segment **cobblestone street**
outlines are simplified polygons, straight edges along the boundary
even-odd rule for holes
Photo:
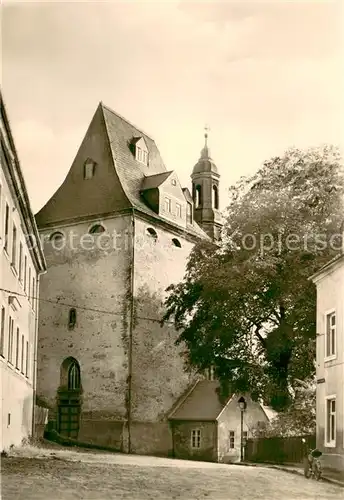
[[[2,500],[58,500],[81,499],[89,500],[126,499],[138,500],[153,499],[173,499],[198,500],[207,498],[212,500],[233,499],[251,500],[256,499],[303,499],[331,500],[341,498],[343,490],[339,487],[323,482],[308,481],[302,477],[277,470],[260,467],[249,467],[185,461],[148,457],[92,452],[82,452],[57,449],[23,454],[2,459]]]

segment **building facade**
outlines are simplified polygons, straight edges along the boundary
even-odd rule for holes
[[[31,210],[5,107],[1,95],[1,160],[0,183],[0,389],[1,393],[0,434],[0,450],[6,450],[12,445],[19,445],[32,434],[33,429],[36,363],[38,301],[40,276],[45,270],[45,262],[34,217]]]
[[[202,241],[211,243],[220,230],[211,228],[211,203],[214,211],[218,213],[218,198],[212,198],[212,189],[206,191],[198,205],[208,204],[207,220],[195,216],[194,201],[202,179],[209,179],[209,169],[199,173],[193,184],[194,198],[187,188],[182,188],[175,171],[167,171],[154,141],[147,135],[101,103],[97,109],[65,181],[36,217],[44,246],[48,270],[42,281],[42,294],[50,300],[41,307],[39,325],[38,373],[38,393],[40,404],[49,408],[51,423],[60,434],[83,441],[109,446],[125,451],[166,455],[172,450],[172,438],[167,416],[172,407],[194,381],[195,375],[183,370],[182,348],[175,345],[177,334],[172,324],[160,325],[167,287],[183,278],[187,259],[195,243]],[[202,162],[208,150],[206,144],[201,154]],[[218,187],[218,173],[213,184]]]
[[[317,287],[317,341],[316,364],[317,386],[316,421],[317,446],[323,453],[323,459],[324,467],[344,472],[344,255],[343,253],[330,262],[311,278]]]

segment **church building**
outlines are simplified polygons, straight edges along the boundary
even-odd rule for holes
[[[41,279],[41,301],[38,335],[37,395],[39,404],[49,408],[50,423],[61,435],[127,452],[166,455],[174,448],[168,416],[194,385],[196,376],[185,371],[182,348],[175,345],[178,334],[171,323],[160,326],[167,287],[183,278],[188,257],[195,243],[202,241],[218,241],[221,235],[221,217],[219,209],[219,173],[209,153],[206,134],[204,147],[191,175],[192,189],[181,186],[176,173],[166,168],[153,139],[100,102],[64,182],[36,216],[47,263],[47,272]]]

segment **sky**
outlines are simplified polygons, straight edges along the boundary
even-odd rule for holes
[[[5,1],[2,8],[1,65],[1,86],[22,168],[34,211],[38,211],[64,180],[99,102],[103,102],[149,134],[156,142],[168,170],[175,170],[183,186],[190,186],[190,174],[204,144],[204,126],[209,125],[209,148],[221,175],[221,207],[226,207],[226,189],[242,176],[254,173],[264,161],[293,146],[303,148],[329,143],[344,148],[344,34],[344,2],[340,1],[204,1],[127,1],[100,2],[25,2]]]

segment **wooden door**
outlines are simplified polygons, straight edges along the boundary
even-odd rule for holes
[[[61,398],[59,402],[58,421],[58,431],[60,435],[68,438],[77,439],[79,431],[80,421],[80,402],[79,398]]]

